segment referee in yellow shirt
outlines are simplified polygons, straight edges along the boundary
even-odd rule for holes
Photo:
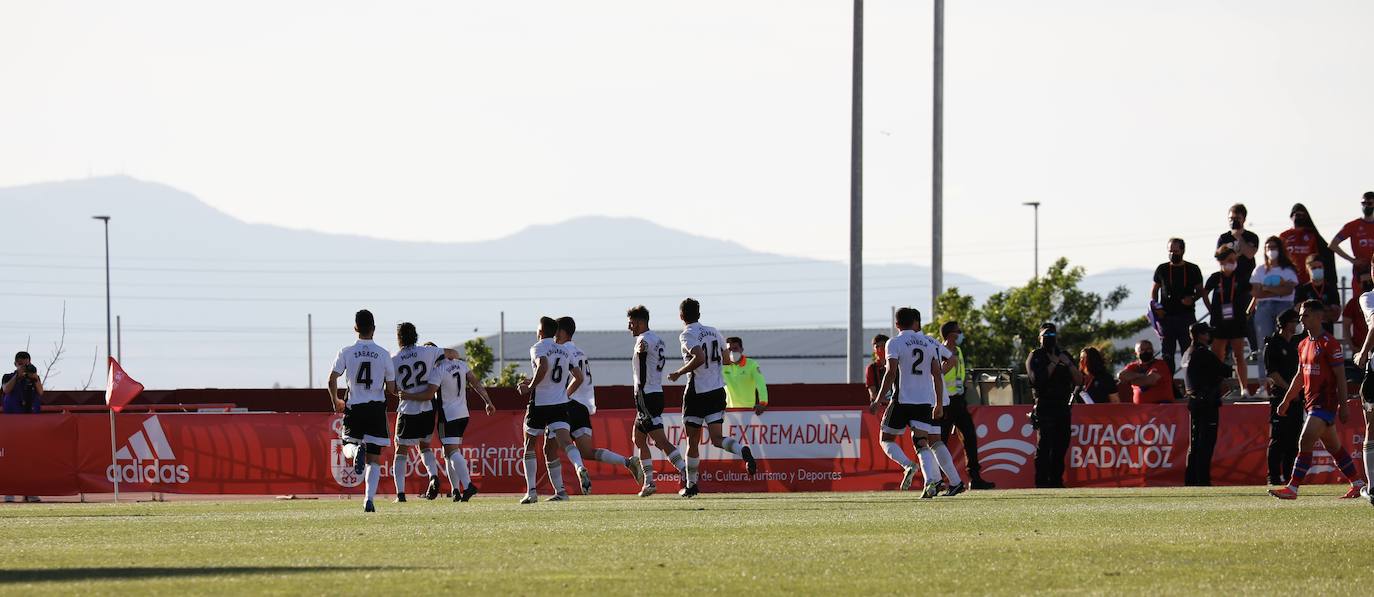
[[[726,389],[728,408],[752,408],[756,415],[761,415],[767,407],[768,397],[765,379],[756,361],[748,359],[743,352],[742,338],[732,336],[726,339],[727,349],[726,361],[722,371]]]

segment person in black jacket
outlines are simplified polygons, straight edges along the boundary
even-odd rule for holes
[[[1298,346],[1303,339],[1297,332],[1299,316],[1296,310],[1289,309],[1282,312],[1276,319],[1276,331],[1265,339],[1264,361],[1268,375],[1266,381],[1269,390],[1270,436],[1267,450],[1268,480],[1271,485],[1282,486],[1288,483],[1299,448],[1299,440],[1304,420],[1302,409],[1290,408],[1286,414],[1280,415],[1277,409],[1299,369]]]
[[[1103,355],[1097,348],[1090,346],[1083,349],[1080,353],[1079,368],[1083,381],[1079,387],[1075,389],[1074,395],[1079,397],[1085,403],[1112,403],[1121,402],[1118,396],[1119,388],[1118,381],[1107,367]]]
[[[1070,399],[1074,386],[1082,383],[1082,376],[1070,355],[1057,345],[1057,328],[1051,323],[1044,323],[1040,330],[1040,347],[1030,353],[1025,364],[1035,403],[1031,416],[1032,425],[1038,430],[1037,451],[1035,458],[1035,485],[1041,488],[1064,488],[1063,479],[1071,429]]]
[[[1222,396],[1230,385],[1233,368],[1225,364],[1208,348],[1211,343],[1211,328],[1206,322],[1199,322],[1190,327],[1191,346],[1186,357],[1186,373],[1185,380],[1188,391],[1188,407],[1190,414],[1190,439],[1185,476],[1185,486],[1211,486],[1210,467],[1216,442]]]

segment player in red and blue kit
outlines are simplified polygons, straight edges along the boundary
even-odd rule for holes
[[[1297,498],[1298,488],[1311,465],[1313,448],[1320,439],[1342,473],[1353,485],[1344,498],[1359,497],[1364,480],[1358,479],[1352,457],[1342,446],[1335,420],[1348,421],[1344,359],[1341,346],[1323,327],[1325,306],[1320,300],[1312,299],[1301,304],[1300,319],[1308,334],[1299,347],[1300,370],[1277,409],[1280,416],[1284,415],[1293,402],[1301,395],[1308,415],[1300,439],[1299,451],[1289,484],[1285,487],[1269,490],[1269,494],[1280,499],[1292,500]]]

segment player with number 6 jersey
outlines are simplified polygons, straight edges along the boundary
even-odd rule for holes
[[[366,492],[364,512],[375,512],[373,503],[379,482],[382,448],[390,444],[386,418],[386,396],[396,390],[393,363],[389,353],[374,342],[375,322],[373,314],[367,310],[360,310],[355,315],[355,330],[359,339],[355,344],[342,348],[335,360],[327,384],[334,411],[343,411],[344,456],[353,460],[355,474],[364,475]],[[338,397],[338,378],[347,375],[348,393],[346,402]]]
[[[650,313],[644,305],[638,305],[627,310],[627,328],[635,338],[632,353],[632,374],[635,402],[637,411],[632,436],[639,455],[644,483],[638,496],[647,497],[654,494],[657,490],[652,463],[653,459],[648,442],[651,438],[655,446],[666,455],[671,464],[678,469],[682,480],[682,487],[686,486],[686,462],[677,447],[668,440],[663,425],[662,414],[664,410],[663,371],[666,366],[666,345],[649,327]]]
[[[532,379],[522,379],[517,386],[518,393],[529,397],[526,414],[523,459],[527,484],[527,494],[519,503],[530,504],[538,501],[537,486],[538,453],[534,450],[537,438],[551,433],[577,470],[584,494],[590,491],[590,476],[586,470],[580,452],[572,440],[568,420],[568,395],[563,384],[570,355],[555,339],[558,329],[557,321],[549,317],[541,317],[537,334],[539,341],[530,348]],[[549,501],[561,501],[569,498],[562,490],[561,477],[561,461],[551,458],[546,464],[555,488],[555,496]]]
[[[591,369],[587,355],[572,342],[576,329],[575,319],[565,316],[557,319],[558,329],[555,340],[568,353],[567,370],[568,419],[571,435],[580,453],[600,462],[624,467],[639,484],[643,481],[638,457],[626,457],[607,449],[595,447],[592,437],[591,416],[595,414],[596,408]],[[547,437],[544,446],[546,463],[556,463],[558,459],[555,443],[548,442]],[[558,491],[565,494],[561,484],[561,473],[555,478],[554,468],[549,471]],[[583,482],[584,494],[590,493],[590,479]]]
[[[684,324],[680,339],[684,365],[667,376],[672,382],[684,375],[688,375],[688,383],[683,400],[683,421],[688,444],[686,484],[680,492],[683,497],[694,497],[699,491],[697,484],[699,477],[699,446],[702,426],[707,427],[712,445],[740,456],[744,461],[750,478],[757,472],[757,465],[749,446],[723,434],[723,419],[727,404],[722,371],[722,351],[725,346],[724,337],[714,328],[700,323],[700,303],[689,297],[680,303],[680,317]]]

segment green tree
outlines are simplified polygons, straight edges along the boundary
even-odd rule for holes
[[[1046,321],[1057,325],[1059,344],[1067,350],[1076,351],[1087,346],[1097,346],[1111,362],[1122,363],[1130,359],[1131,349],[1113,350],[1111,341],[1133,335],[1148,326],[1145,316],[1125,321],[1103,319],[1101,314],[1119,307],[1130,295],[1125,286],[1119,286],[1105,295],[1083,291],[1079,286],[1084,276],[1083,267],[1069,267],[1067,259],[1061,258],[1049,267],[1045,275],[1032,280],[1024,286],[1011,288],[990,296],[981,307],[975,306],[973,299],[960,294],[957,288],[951,288],[936,300],[940,320],[923,326],[926,332],[938,337],[939,323],[951,320],[960,321],[965,334],[965,349],[971,367],[1017,367],[1038,341],[1039,326]]]
[[[489,387],[515,387],[523,377],[519,372],[519,365],[516,363],[508,363],[499,373],[496,377],[484,380],[485,385]]]
[[[494,359],[494,354],[483,338],[477,337],[464,342],[464,353],[472,371],[477,378],[485,380],[492,371]]]

